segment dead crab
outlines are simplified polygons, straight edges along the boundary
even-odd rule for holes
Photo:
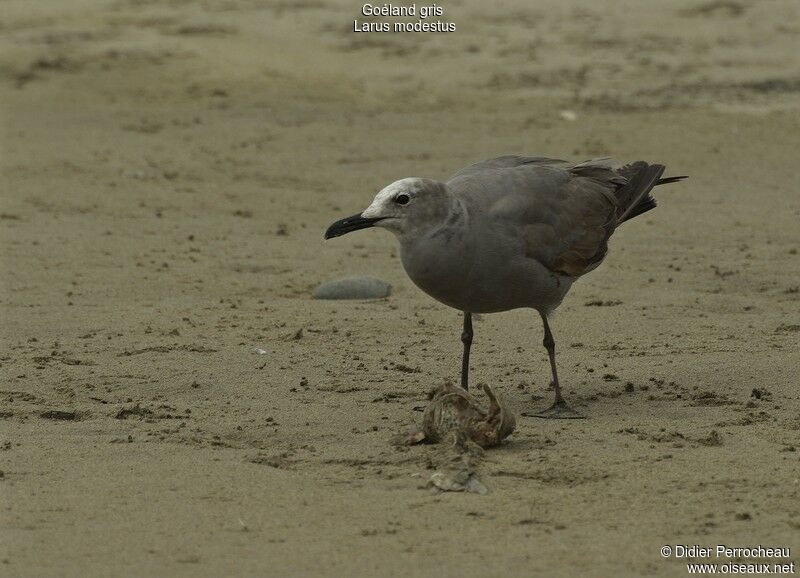
[[[512,433],[515,427],[515,419],[502,397],[495,395],[490,386],[484,384],[480,385],[490,400],[488,410],[481,408],[477,399],[466,390],[447,382],[432,391],[431,402],[425,410],[421,430],[410,431],[406,442],[412,444],[424,441],[434,443],[441,441],[447,435],[454,432],[456,437],[471,441],[483,448],[496,446]]]

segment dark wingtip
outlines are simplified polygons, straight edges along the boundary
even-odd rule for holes
[[[682,176],[678,176],[662,178],[655,184],[659,185],[666,184],[677,182],[689,178],[687,174]]]

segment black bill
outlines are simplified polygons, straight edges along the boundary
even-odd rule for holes
[[[329,239],[340,236],[358,230],[371,227],[382,218],[365,218],[359,213],[335,222],[326,230],[324,238]]]

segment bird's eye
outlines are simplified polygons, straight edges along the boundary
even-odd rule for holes
[[[410,196],[407,194],[403,193],[398,195],[395,198],[395,202],[400,205],[404,205],[408,204],[410,200]]]

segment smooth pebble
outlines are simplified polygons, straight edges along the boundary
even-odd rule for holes
[[[370,299],[379,299],[388,297],[391,291],[391,285],[384,281],[376,278],[366,277],[348,277],[323,283],[316,288],[313,293],[314,298],[319,299],[349,299],[353,300]]]

